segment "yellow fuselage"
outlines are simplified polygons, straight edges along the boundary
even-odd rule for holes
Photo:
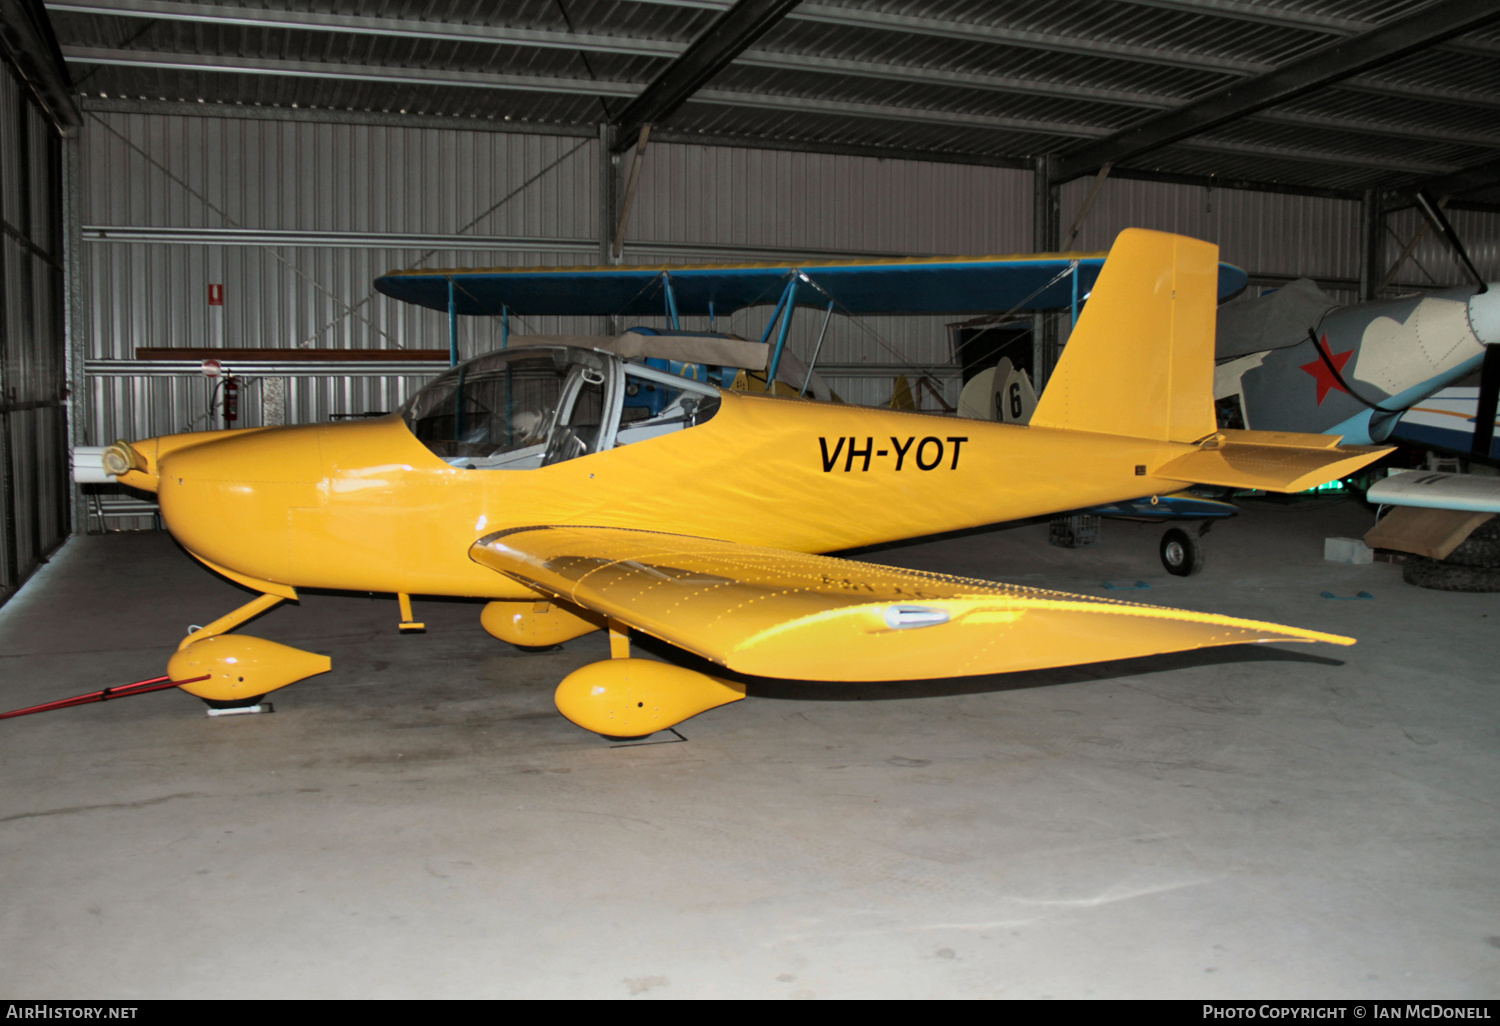
[[[396,415],[373,421],[235,432],[195,445],[182,436],[160,439],[154,482],[144,473],[122,477],[127,484],[154,484],[169,531],[195,556],[251,586],[274,592],[303,587],[510,599],[531,597],[530,590],[470,560],[469,548],[479,537],[514,526],[583,525],[657,530],[812,553],[827,552],[1096,505],[1181,488],[1187,482],[1155,478],[1151,470],[1192,449],[1189,445],[725,392],[719,412],[704,425],[534,470],[461,470],[433,454]]]

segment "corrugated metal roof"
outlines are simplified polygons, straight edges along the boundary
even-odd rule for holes
[[[945,160],[1023,160],[1081,145],[1419,10],[1424,0],[963,0],[806,0],[659,126],[666,131],[817,150],[923,150]],[[47,6],[76,84],[84,96],[436,115],[565,126],[590,134],[625,107],[730,5],[728,0],[514,0],[505,4],[452,0],[273,0],[275,6],[252,6],[249,0],[49,0]],[[1206,133],[1123,161],[1122,168],[1245,179],[1353,192],[1457,172],[1500,157],[1500,25],[1492,24]]]

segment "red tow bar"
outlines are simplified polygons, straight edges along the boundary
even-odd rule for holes
[[[108,688],[98,691],[7,712],[0,713],[0,719],[4,719],[120,698],[161,690],[208,679],[210,674],[176,682],[164,676]]]

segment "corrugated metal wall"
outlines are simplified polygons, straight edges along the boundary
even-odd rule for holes
[[[1031,251],[1031,174],[1011,169],[680,144],[650,145],[627,237],[626,258],[632,241],[665,244],[689,253],[700,247],[725,247],[717,259],[774,257],[832,258],[850,255],[1000,254]],[[858,403],[888,403],[897,372],[931,371],[952,361],[946,317],[871,316],[854,319],[835,313],[818,360],[821,372],[841,398]],[[787,337],[791,350],[805,360],[810,356],[823,320],[823,309],[811,305],[800,310]],[[729,329],[747,337],[760,337],[768,313],[765,308],[752,308],[727,319]],[[960,381],[956,370],[934,373],[950,403],[956,403]],[[684,327],[707,328],[707,318],[685,318]]]
[[[68,534],[70,493],[67,478],[66,344],[63,315],[62,177],[60,137],[7,65],[0,61],[0,258],[0,602],[9,597]]]
[[[209,386],[201,381],[171,381],[99,366],[100,361],[130,360],[141,347],[447,348],[447,327],[443,316],[375,295],[372,280],[391,268],[592,262],[597,254],[597,142],[566,137],[210,118],[89,114],[83,138],[83,220],[86,356],[90,363],[88,435],[99,442],[206,426]],[[289,390],[289,424],[398,406],[413,383],[408,376],[334,377],[308,377]],[[500,346],[498,321],[470,318],[462,323],[459,348],[465,356]],[[588,319],[546,319],[532,328],[549,332],[588,331]],[[240,423],[245,427],[260,423],[252,387]],[[550,166],[551,170],[492,213],[486,209]],[[209,305],[209,284],[223,285],[223,305]]]
[[[1393,279],[1393,287],[1467,284],[1469,279],[1447,245],[1432,230],[1423,231],[1426,222],[1414,207],[1389,214],[1385,243],[1387,267],[1395,263],[1418,232],[1422,233],[1419,242]],[[1500,282],[1500,214],[1460,210],[1446,212],[1447,217],[1481,275],[1489,282]]]
[[[570,137],[91,112],[84,134],[83,225],[90,438],[98,442],[206,426],[210,386],[199,381],[166,382],[98,362],[130,359],[139,347],[432,347],[446,344],[445,317],[373,295],[372,278],[390,268],[595,263],[599,248],[598,143]],[[1030,175],[1015,170],[674,144],[651,145],[623,253],[627,262],[668,262],[834,255],[1025,252],[1030,249]],[[852,401],[883,402],[890,398],[894,366],[928,368],[951,361],[943,317],[871,317],[857,323],[835,317],[821,357],[834,387]],[[404,398],[406,383],[320,379],[299,390],[287,412],[290,423],[390,407]],[[464,318],[459,347],[464,356],[499,346],[498,319]],[[514,333],[591,333],[601,326],[585,318],[516,318]],[[804,309],[788,337],[794,353],[809,355],[822,318]],[[727,320],[727,329],[758,336],[767,312],[755,308]],[[208,284],[224,284],[224,307],[208,306]],[[240,424],[258,424],[253,387]],[[484,211],[554,164],[489,217]],[[957,380],[942,374],[949,400],[956,401]],[[706,319],[689,319],[684,327],[707,327]],[[475,236],[456,249],[455,235]]]
[[[82,327],[88,367],[85,440],[94,443],[209,426],[210,383],[187,372],[144,374],[126,364],[140,347],[432,348],[446,345],[446,316],[374,295],[372,278],[395,267],[595,264],[603,231],[598,140],[555,135],[204,117],[89,112],[82,138]],[[1027,252],[1032,250],[1032,174],[1021,170],[656,142],[648,150],[623,252],[625,263]],[[1350,301],[1360,272],[1360,205],[1353,201],[1110,179],[1081,224],[1076,250],[1106,249],[1120,228],[1143,225],[1218,241],[1224,256],[1266,283],[1309,275]],[[959,388],[944,317],[836,317],[818,363],[826,379],[848,401],[884,404],[900,371],[930,372],[953,403]],[[322,372],[288,376],[286,418],[289,424],[396,407],[423,378],[371,371],[358,376]],[[465,356],[500,346],[500,322],[496,318],[463,318],[459,350]],[[512,318],[513,334],[596,332],[597,318]],[[1498,217],[1455,213],[1483,260],[1496,260]],[[804,307],[792,324],[791,351],[809,356],[823,311]],[[1092,182],[1080,179],[1063,187],[1059,201],[1064,238]],[[759,338],[768,308],[756,308],[719,320],[719,328]],[[248,382],[240,425],[260,424],[262,382]],[[1417,257],[1451,268],[1428,238]],[[209,284],[224,286],[224,306],[209,306]],[[707,318],[687,318],[684,327],[707,328]],[[629,154],[614,171],[623,180]]]
[[[1244,190],[1218,189],[1134,180],[1107,179],[1082,222],[1074,248],[1087,251],[1108,249],[1117,233],[1128,226],[1169,231],[1218,243],[1221,259],[1249,271],[1253,280],[1309,277],[1319,281],[1345,301],[1355,301],[1360,273],[1360,204],[1355,201]],[[1060,189],[1060,223],[1064,242],[1094,180],[1078,179]],[[1345,288],[1329,287],[1344,282]]]
[[[1219,243],[1223,259],[1246,269],[1255,278],[1310,277],[1345,302],[1356,302],[1360,267],[1361,204],[1348,200],[1111,179],[1106,181],[1081,226],[1075,247],[1084,250],[1105,249],[1121,228],[1132,226],[1172,231]],[[1391,289],[1466,284],[1468,279],[1443,241],[1430,231],[1424,233],[1413,253],[1391,281]],[[1500,214],[1456,209],[1447,216],[1485,279],[1500,280]],[[1383,240],[1383,267],[1390,268],[1425,222],[1414,207],[1389,213]],[[1064,239],[1093,182],[1083,178],[1062,186],[1060,208]]]

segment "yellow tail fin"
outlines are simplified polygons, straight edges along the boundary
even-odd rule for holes
[[[1216,432],[1216,422],[1212,395],[1217,302],[1218,246],[1195,239],[1143,229],[1126,229],[1117,238],[1031,419],[1032,426],[1183,442],[1194,442]]]

